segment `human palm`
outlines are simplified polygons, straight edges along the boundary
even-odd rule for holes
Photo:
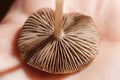
[[[100,41],[101,39],[100,46],[100,50],[94,61],[85,69],[76,73],[63,75],[57,75],[51,74],[37,70],[27,65],[21,60],[17,47],[17,41],[19,33],[22,27],[22,26],[29,15],[33,12],[41,8],[48,7],[54,9],[55,3],[54,5],[55,1],[53,0],[16,0],[15,2],[10,9],[5,17],[2,21],[0,25],[0,80],[120,80],[119,76],[120,72],[120,31],[119,27],[120,23],[120,11],[119,6],[120,8],[119,0],[97,0],[92,0],[88,1],[82,0],[74,0],[68,1],[70,0],[63,0],[65,1],[64,6],[64,12],[66,13],[73,12],[73,11],[82,13],[88,15],[92,16],[98,29],[100,36]]]

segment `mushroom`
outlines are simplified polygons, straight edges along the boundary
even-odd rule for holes
[[[39,70],[41,70],[50,73],[57,74],[61,74],[72,73],[78,71],[79,71],[85,68],[93,61],[95,57],[98,52],[99,37],[98,35],[97,28],[94,23],[94,22],[90,16],[88,16],[78,13],[75,12],[67,14],[63,14],[63,0],[56,0],[56,9],[54,12],[52,9],[48,8],[43,8],[37,11],[31,15],[29,17],[26,21],[23,27],[19,36],[18,42],[18,46],[20,54],[23,60],[29,65]]]

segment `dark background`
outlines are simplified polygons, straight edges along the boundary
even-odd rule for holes
[[[0,22],[2,20],[6,13],[7,12],[14,1],[15,0],[0,0]]]

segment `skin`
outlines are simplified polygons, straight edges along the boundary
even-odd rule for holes
[[[58,75],[50,74],[45,72],[39,71],[27,65],[21,60],[17,47],[17,41],[18,35],[22,27],[22,26],[29,15],[35,11],[41,8],[48,7],[54,9],[54,0],[27,0],[16,0],[4,18],[0,23],[0,80],[15,80],[13,79],[20,80],[120,80],[119,73],[120,75],[120,28],[119,30],[120,22],[120,7],[119,0],[70,0],[63,0],[65,1],[64,6],[64,13],[74,12],[79,12],[88,15],[92,16],[98,29],[98,30],[100,37],[100,44],[99,53],[96,57],[94,61],[85,69],[81,71],[75,73],[63,75]],[[72,4],[74,3],[75,5]]]

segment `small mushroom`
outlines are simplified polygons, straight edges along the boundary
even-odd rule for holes
[[[61,74],[72,73],[83,69],[89,65],[93,60],[98,52],[98,48],[99,40],[97,29],[91,17],[78,13],[72,12],[74,13],[64,14],[64,16],[62,11],[63,4],[63,0],[56,0],[56,9],[54,12],[52,9],[48,8],[44,8],[39,10],[34,13],[28,18],[23,26],[23,27],[19,36],[18,42],[18,46],[20,54],[23,60],[29,65],[40,70],[50,73],[57,74]]]

